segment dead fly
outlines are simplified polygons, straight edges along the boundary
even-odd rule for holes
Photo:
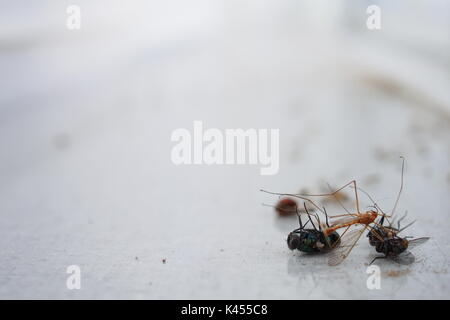
[[[380,220],[377,224],[367,235],[370,245],[375,247],[376,251],[385,255],[383,256],[375,257],[370,264],[372,264],[375,260],[383,258],[388,258],[400,264],[408,265],[415,261],[415,257],[411,252],[407,250],[424,243],[429,240],[429,237],[424,237],[408,240],[409,237],[399,237],[398,234],[413,224],[415,221],[402,228],[400,226],[401,221],[406,217],[406,214],[397,221],[397,228],[392,226],[394,221],[390,222],[388,226],[384,226],[385,216],[382,216]],[[403,188],[404,159],[403,157],[401,176],[401,186],[393,209],[390,216],[393,217]],[[361,191],[365,193],[372,202],[378,207],[368,193],[360,189]]]
[[[405,214],[397,223],[397,228],[393,227],[391,223],[387,226],[383,226],[384,221],[384,217],[381,218],[379,225],[375,226],[367,235],[370,245],[375,247],[376,251],[385,255],[376,257],[369,263],[371,264],[378,259],[387,258],[404,265],[409,265],[415,261],[415,257],[411,252],[407,250],[422,244],[429,240],[429,237],[424,237],[408,240],[409,237],[399,237],[398,234],[412,224],[413,222],[402,228],[400,228],[400,221],[407,215]]]
[[[322,229],[322,225],[317,214],[314,215],[318,225],[317,228],[311,218],[311,214],[308,210],[304,202],[304,209],[308,217],[308,221],[303,225],[301,217],[297,209],[296,211],[299,221],[300,227],[289,234],[287,240],[288,249],[294,250],[296,249],[300,251],[308,253],[319,252],[326,252],[336,247],[339,243],[339,234],[336,232],[325,234]],[[311,223],[313,229],[306,229],[307,223]],[[326,220],[326,226],[329,227],[327,214],[325,212]]]

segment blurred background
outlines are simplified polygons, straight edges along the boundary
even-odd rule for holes
[[[119,1],[17,1],[0,1],[0,292],[0,298],[125,299],[212,299],[394,298],[450,299],[448,252],[450,248],[450,3],[444,0],[376,1],[219,0]],[[406,157],[405,186],[398,212],[409,211],[408,221],[418,220],[408,231],[408,235],[433,237],[415,252],[417,263],[406,267],[387,261],[377,262],[382,270],[381,290],[366,289],[366,267],[375,254],[364,238],[347,260],[338,267],[328,267],[325,256],[307,256],[288,250],[285,241],[288,232],[298,227],[295,218],[280,219],[267,204],[275,204],[278,198],[258,191],[262,188],[276,192],[322,191],[327,183],[337,187],[355,178],[384,208],[392,208],[399,187],[401,162],[399,156]],[[203,121],[205,128],[280,129],[280,170],[276,176],[261,176],[257,165],[174,165],[171,160],[171,133],[178,128],[192,129],[194,119]],[[78,5],[81,10],[81,30],[69,30],[66,26],[68,5]],[[366,25],[368,5],[378,5],[381,10],[381,30],[369,30]],[[81,290],[68,290],[66,284],[68,265],[81,267]]]

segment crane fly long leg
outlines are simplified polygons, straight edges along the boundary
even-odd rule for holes
[[[328,260],[328,265],[333,266],[339,265],[350,253],[368,226],[366,225],[360,229],[356,229],[346,233],[341,239],[340,245],[332,251],[330,256]]]
[[[403,188],[403,180],[404,174],[405,158],[402,156],[399,157],[402,159],[401,177],[401,182],[399,191],[393,208],[391,212],[391,216],[392,215],[394,214],[398,204]]]
[[[337,194],[333,194],[334,199],[338,202],[343,209],[349,214],[351,214],[344,205],[339,199],[336,195]],[[332,190],[332,188],[328,182],[327,185],[330,192],[334,192]]]
[[[374,200],[370,195],[370,194],[360,187],[358,187],[358,190],[364,193],[373,204],[376,209],[381,211],[381,212],[386,219],[389,224],[391,225],[391,222],[386,218],[388,218],[392,217],[392,213],[391,215],[387,215],[382,209]]]
[[[310,203],[317,209],[322,213],[325,214],[325,212],[313,201],[312,200],[297,194],[281,193],[272,192],[261,189],[259,190],[261,191],[270,194],[274,195],[283,196],[288,196],[297,198],[301,199]]]
[[[307,196],[305,197],[311,196],[309,197],[316,196],[335,196],[337,193],[345,188],[350,185],[353,184],[355,192],[356,208],[358,213],[361,213],[359,206],[359,202],[357,190],[358,188],[356,184],[356,180],[352,180],[338,189],[331,193],[319,194],[298,194],[296,195],[303,196]]]

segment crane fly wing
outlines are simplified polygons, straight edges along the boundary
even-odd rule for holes
[[[408,249],[410,249],[418,246],[426,242],[431,238],[428,237],[420,237],[422,238],[418,238],[411,240],[408,241]]]
[[[342,218],[336,219],[332,221],[331,226],[332,227],[343,224],[350,222],[355,220],[355,216],[351,215],[347,216]]]
[[[402,265],[409,265],[415,262],[415,257],[410,251],[406,251],[396,256],[388,256],[388,258]]]
[[[355,245],[368,226],[364,226],[345,233],[341,238],[340,244],[337,248],[332,251],[328,260],[328,265],[335,266],[339,264],[348,256]]]

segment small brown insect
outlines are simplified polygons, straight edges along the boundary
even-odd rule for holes
[[[296,201],[291,198],[283,198],[281,199],[280,199],[275,207],[275,209],[279,216],[288,216],[295,215],[297,211],[298,206]]]

